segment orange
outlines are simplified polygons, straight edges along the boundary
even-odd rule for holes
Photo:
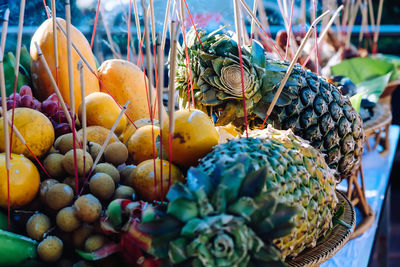
[[[91,126],[96,125],[101,126],[108,129],[111,129],[121,111],[121,108],[115,102],[110,95],[100,92],[95,92],[85,97],[86,114],[87,126]],[[116,135],[120,135],[125,129],[127,121],[126,116],[123,115],[120,121],[115,130]],[[82,103],[79,107],[78,116],[81,123],[82,121]]]
[[[131,136],[135,133],[137,129],[146,125],[151,125],[151,120],[149,119],[141,119],[134,122],[135,126],[128,121],[127,125],[124,132],[119,136],[119,139],[122,143],[127,144],[128,141]],[[158,127],[158,121],[154,120],[153,121],[154,125],[157,125]]]
[[[194,109],[190,110],[184,109],[175,112],[174,118],[175,124],[172,140],[172,162],[183,168],[188,168],[197,165],[199,159],[200,159],[209,153],[215,145],[219,144],[220,137],[212,121],[204,112]],[[169,122],[166,118],[163,125],[163,146],[167,155],[169,147],[168,137],[169,135]]]
[[[18,208],[25,205],[30,203],[34,199],[38,192],[40,184],[40,176],[38,171],[34,164],[27,158],[22,155],[11,154],[12,158],[11,163],[9,176],[10,186],[10,203],[12,208]],[[6,161],[6,157],[4,153],[0,153],[0,207],[7,207],[7,182]]]
[[[40,47],[55,80],[56,74],[54,55],[52,19],[48,19],[41,24],[32,37],[30,46],[31,64],[31,75],[34,86],[34,94],[38,99],[43,101],[54,92],[52,85],[43,65],[39,60],[38,52],[34,43],[37,42]],[[66,37],[57,26],[56,36],[57,35],[59,69],[58,76],[59,88],[63,98],[67,104],[70,104],[69,83],[67,56],[67,50]],[[96,72],[96,66],[95,59],[89,44],[86,38],[78,29],[71,25],[71,38],[94,71]],[[74,86],[75,111],[76,113],[81,102],[81,97],[79,71],[76,66],[80,58],[75,49],[72,49],[73,80]],[[99,83],[94,74],[89,71],[88,67],[85,64],[83,68],[85,85],[85,94],[88,95],[91,93],[99,91]],[[61,18],[57,18],[61,25],[66,29],[66,24],[65,20]]]
[[[14,115],[14,124],[25,140],[28,146],[37,157],[45,156],[50,150],[54,142],[55,135],[53,126],[49,119],[41,112],[27,108],[16,108]],[[27,148],[16,135],[13,131],[12,146],[12,153],[19,154],[23,154],[27,157],[33,159],[32,155]],[[4,139],[3,116],[0,120],[0,152],[5,152]],[[8,110],[8,118],[11,118],[12,111]],[[11,128],[9,126],[9,132],[11,132]]]
[[[126,113],[130,118],[133,121],[145,118],[150,118],[148,103],[148,97],[147,93],[149,88],[150,88],[148,79],[144,74],[139,67],[128,61],[120,59],[105,60],[98,69],[98,75],[101,81],[101,86],[100,90],[110,94],[117,100],[119,104],[124,105],[129,99],[130,103],[128,106]],[[153,103],[155,103],[156,94],[153,87]],[[165,117],[167,116],[164,107],[161,105],[163,109],[163,113]],[[154,114],[158,114],[158,108],[157,108]],[[146,78],[146,84],[145,81],[145,76]]]
[[[133,160],[134,164],[138,164],[146,160],[151,159],[157,156],[157,149],[158,148],[154,147],[155,151],[156,155],[153,155],[153,139],[154,141],[154,146],[157,138],[160,134],[160,129],[158,126],[146,125],[136,130],[134,134],[130,137],[127,144],[128,150],[130,156]],[[154,134],[154,140],[153,137],[153,132]]]
[[[106,139],[110,131],[107,129],[103,127],[99,126],[88,126],[86,130],[87,141],[90,141],[98,144],[102,146]],[[108,144],[118,141],[118,137],[114,134],[112,134],[112,136]],[[77,135],[79,140],[83,140],[83,131],[82,129],[77,132]]]
[[[154,160],[152,159],[141,162],[136,168],[135,168],[131,174],[130,180],[132,181],[133,188],[140,198],[146,201],[151,201],[156,200],[156,189],[154,181]],[[169,182],[169,162],[165,160],[162,161],[163,179],[162,178],[163,184],[161,188],[161,169],[160,166],[161,160],[156,158],[155,162],[156,166],[156,170],[157,200],[160,200],[161,196],[161,189],[162,187],[163,198],[164,200],[169,188],[168,186]],[[179,168],[172,164],[171,167],[171,185],[178,181],[184,183],[185,179]]]

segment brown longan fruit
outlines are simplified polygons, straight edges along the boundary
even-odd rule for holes
[[[54,153],[50,153],[45,159],[43,163],[44,167],[50,175],[52,177],[62,177],[65,173],[62,163],[62,161],[64,157],[62,154]]]
[[[47,205],[52,209],[55,210],[59,210],[71,204],[74,196],[74,193],[71,187],[66,184],[60,183],[59,183],[50,187],[45,196]]]
[[[93,235],[91,236],[90,236],[86,239],[84,247],[85,247],[85,250],[91,252],[96,250],[100,248],[105,244],[106,240],[106,238],[102,235]]]
[[[86,223],[84,223],[83,225],[73,232],[72,236],[73,240],[73,244],[75,248],[83,248],[86,240],[93,232],[94,231],[94,227],[93,226]]]
[[[74,208],[71,206],[63,208],[59,211],[56,217],[56,223],[59,228],[63,231],[67,232],[71,232],[79,228],[81,224],[80,220],[79,220],[74,211]]]
[[[91,194],[87,194],[79,197],[75,202],[73,206],[75,211],[75,213],[80,220],[90,223],[96,221],[100,216],[102,209],[101,203],[100,202],[96,197]]]
[[[85,151],[85,156],[86,162],[85,167],[85,171],[83,170],[84,166],[83,161],[83,150],[81,149],[76,149],[76,157],[78,174],[79,176],[83,176],[84,172],[86,175],[90,170],[93,164],[93,160],[89,153]],[[63,159],[62,162],[64,169],[67,173],[74,176],[75,174],[74,154],[74,150],[72,149],[65,154]]]
[[[115,168],[112,164],[106,163],[99,163],[101,164],[97,164],[94,170],[95,173],[105,173],[111,176],[115,183],[118,184],[120,181],[120,175],[116,167]]]
[[[29,219],[26,224],[26,231],[29,237],[36,240],[40,240],[44,237],[43,236],[48,230],[50,228],[51,224],[49,217],[42,213],[34,213]]]
[[[116,166],[125,163],[128,158],[128,150],[127,148],[123,143],[119,142],[113,142],[106,147],[104,153],[106,163],[107,162],[111,163]]]
[[[95,196],[99,198],[99,199],[106,200],[111,198],[115,190],[115,184],[111,176],[105,173],[96,173],[95,175],[91,177],[89,184],[90,192]]]
[[[37,251],[41,259],[46,262],[54,262],[58,260],[61,257],[63,249],[63,243],[58,237],[54,236],[48,236],[47,238],[40,242],[38,246]]]
[[[67,133],[69,134],[65,134],[57,138],[54,144],[55,148],[61,152],[61,154],[64,154],[73,149],[73,134],[71,133]],[[79,148],[79,144],[77,139],[75,139],[76,148]]]
[[[96,143],[89,141],[88,144],[88,151],[90,154],[93,160],[95,160],[97,157],[102,147],[102,146]],[[104,153],[100,158],[99,162],[103,162],[104,160]]]
[[[40,185],[40,191],[39,189],[40,194],[40,198],[43,203],[47,202],[46,201],[46,194],[50,187],[52,187],[54,185],[60,183],[57,180],[53,179],[47,179],[43,181],[42,181]]]
[[[63,183],[68,185],[73,189],[74,193],[76,188],[75,183],[75,177],[71,176],[66,177],[63,181]]]
[[[131,178],[131,173],[132,173],[136,166],[134,165],[126,165],[125,167],[121,169],[119,173],[120,173],[120,183],[124,185],[131,186],[132,188],[133,182]]]
[[[115,190],[114,197],[112,198],[117,199],[132,199],[135,192],[133,188],[128,186],[122,185],[121,185]]]

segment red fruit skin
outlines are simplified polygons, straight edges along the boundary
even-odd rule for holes
[[[57,122],[56,121],[56,126],[54,127],[55,131],[55,137],[56,135],[55,139],[56,138],[64,134],[68,133],[72,132],[71,131],[70,127],[68,123],[63,123],[57,124]],[[52,121],[54,121],[53,119]]]
[[[46,100],[42,102],[41,109],[43,113],[50,117],[54,116],[57,112],[58,110],[58,106],[57,102],[50,100]]]
[[[20,106],[23,107],[30,108],[34,108],[34,104],[33,97],[30,95],[26,94],[21,97]]]

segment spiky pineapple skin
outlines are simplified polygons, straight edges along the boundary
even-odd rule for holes
[[[240,156],[244,153],[251,158],[255,169],[267,166],[267,181],[263,190],[267,191],[276,190],[282,203],[289,205],[297,205],[301,203],[301,214],[295,217],[295,229],[289,234],[281,238],[274,240],[274,244],[281,250],[283,259],[289,256],[294,257],[306,248],[315,246],[318,239],[326,234],[332,225],[332,219],[338,201],[335,192],[336,181],[333,170],[329,169],[321,153],[315,149],[304,140],[296,136],[290,131],[280,131],[269,127],[265,130],[255,131],[249,139],[244,138],[236,139],[215,147],[213,151],[200,161],[198,167],[212,178],[216,163],[224,160],[227,169],[235,164]]]
[[[336,176],[339,181],[348,177],[357,170],[361,160],[365,138],[361,117],[352,107],[349,99],[341,94],[337,87],[311,72],[296,64],[271,114],[266,122],[277,129],[285,130],[290,129],[296,134],[309,141],[311,145],[325,154],[325,158],[330,168],[336,170]],[[203,31],[199,31],[205,49],[203,50],[194,33],[187,35],[187,42],[190,60],[196,108],[204,111],[214,118],[216,125],[222,126],[231,123],[240,129],[244,131],[244,111],[242,98],[236,96],[229,97],[229,92],[217,83],[220,71],[216,66],[215,62],[224,59],[238,61],[235,49],[236,42],[226,34],[206,35]],[[248,95],[246,90],[246,107],[250,129],[259,129],[263,123],[268,109],[283,77],[288,69],[289,63],[273,59],[267,59],[262,64],[259,57],[249,52],[249,48],[242,47],[242,51],[245,74],[254,77],[253,73],[257,73],[253,87],[246,83],[246,88],[253,88]],[[178,65],[176,79],[176,86],[180,93],[180,99],[183,104],[187,103],[188,90],[190,90],[183,51],[182,47],[178,57]],[[225,50],[217,46],[222,41],[227,44]],[[238,80],[237,74],[232,80]],[[253,81],[247,78],[246,82]],[[248,66],[252,66],[253,70]]]

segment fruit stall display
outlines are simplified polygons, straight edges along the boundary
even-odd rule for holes
[[[0,51],[1,118],[0,125],[0,266],[181,266],[283,266],[318,265],[330,257],[348,241],[355,227],[355,209],[345,195],[335,189],[338,183],[356,173],[360,167],[365,140],[363,121],[373,114],[374,99],[378,99],[389,81],[397,79],[394,59],[382,73],[344,78],[352,63],[345,60],[330,69],[336,77],[319,76],[318,62],[307,58],[314,50],[303,52],[317,24],[326,17],[333,21],[343,7],[314,17],[311,28],[291,44],[290,34],[280,33],[275,40],[269,39],[275,50],[260,35],[260,31],[266,34],[261,23],[244,1],[234,0],[235,33],[224,26],[214,29],[195,27],[186,0],[168,4],[164,24],[170,27],[168,61],[164,57],[167,27],[155,36],[154,1],[142,1],[144,30],[140,25],[137,2],[132,3],[139,46],[137,65],[128,59],[114,58],[98,62],[87,39],[71,22],[69,1],[65,1],[65,20],[56,16],[53,2],[45,7],[49,17],[36,30],[31,38],[29,51],[21,42],[25,4],[22,0],[16,52],[4,51],[9,13],[5,12]],[[252,18],[252,31],[258,29],[257,39],[245,38],[239,17],[246,11]],[[168,108],[163,104],[164,63],[168,64]],[[189,24],[182,25],[187,13]],[[286,52],[285,58],[276,58]]]

